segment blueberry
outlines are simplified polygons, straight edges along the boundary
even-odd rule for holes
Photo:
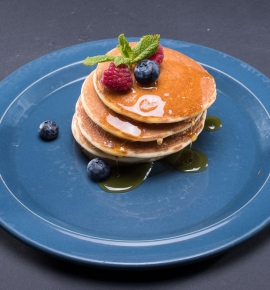
[[[88,163],[87,168],[88,175],[95,181],[101,181],[105,180],[109,177],[110,171],[110,167],[107,162],[99,158],[94,158]]]
[[[58,136],[59,128],[57,124],[53,121],[49,120],[42,122],[39,127],[39,134],[42,139],[47,140],[51,140],[57,137]]]
[[[143,60],[137,64],[134,70],[134,75],[137,82],[143,84],[148,85],[154,83],[158,78],[160,74],[160,69],[158,65],[155,61],[149,60]]]

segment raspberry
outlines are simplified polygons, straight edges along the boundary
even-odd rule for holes
[[[133,87],[133,81],[130,70],[129,69],[127,65],[123,64],[120,65],[116,67],[114,63],[112,61],[109,65],[108,69],[104,71],[101,81],[102,84],[109,89],[117,91],[126,91]]]
[[[148,59],[153,60],[159,65],[162,63],[164,56],[163,47],[159,44],[157,52],[148,58]]]

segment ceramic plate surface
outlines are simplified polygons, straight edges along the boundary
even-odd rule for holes
[[[68,260],[92,265],[133,268],[170,265],[195,261],[224,251],[254,234],[269,223],[270,187],[269,183],[270,145],[270,122],[269,118],[270,100],[270,80],[258,71],[247,64],[226,54],[201,46],[183,42],[163,39],[161,44],[184,53],[201,63],[215,77],[218,93],[217,99],[207,114],[219,117],[223,123],[222,129],[215,132],[203,132],[193,146],[207,155],[210,164],[206,170],[197,174],[184,174],[156,163],[149,177],[139,188],[123,194],[112,194],[102,191],[97,184],[89,180],[86,171],[87,160],[81,153],[71,134],[71,120],[83,81],[93,68],[82,66],[83,59],[90,55],[103,54],[118,44],[116,38],[72,46],[44,56],[20,68],[0,83],[0,161],[0,220],[3,227],[21,240],[46,252]],[[48,119],[54,120],[60,127],[59,138],[50,142],[43,142],[38,135],[38,127],[41,122]]]

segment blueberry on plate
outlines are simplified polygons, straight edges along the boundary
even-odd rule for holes
[[[88,174],[92,180],[97,181],[101,181],[105,180],[109,177],[110,171],[110,167],[107,162],[99,158],[94,158],[89,162],[87,166],[87,170]]]
[[[160,69],[158,65],[155,61],[151,60],[143,60],[136,65],[134,69],[134,76],[135,78],[138,83],[148,85],[153,83],[156,82],[160,74]]]
[[[55,139],[58,135],[59,131],[59,127],[58,126],[54,121],[48,120],[43,122],[42,122],[39,127],[39,134],[42,139],[46,140],[50,140]]]

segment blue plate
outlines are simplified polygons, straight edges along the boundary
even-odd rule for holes
[[[217,99],[207,114],[219,117],[223,123],[222,129],[215,132],[203,132],[195,143],[193,148],[205,153],[209,160],[209,166],[204,172],[196,174],[186,174],[167,169],[157,162],[149,178],[138,188],[125,194],[111,194],[103,191],[87,177],[86,166],[88,161],[81,153],[71,134],[70,123],[83,81],[93,68],[83,66],[82,61],[87,55],[103,54],[117,44],[116,38],[77,45],[48,54],[20,68],[0,83],[0,133],[0,171],[1,175],[0,194],[0,224],[19,239],[46,252],[68,260],[92,265],[133,268],[163,266],[195,261],[224,251],[253,235],[269,223],[270,186],[268,181],[270,158],[270,122],[269,118],[270,100],[270,80],[265,76],[247,64],[221,52],[197,45],[178,41],[162,39],[161,44],[184,53],[200,62],[216,79],[218,94]],[[55,141],[45,142],[38,137],[38,125],[46,119],[54,120],[60,127],[60,135]]]

